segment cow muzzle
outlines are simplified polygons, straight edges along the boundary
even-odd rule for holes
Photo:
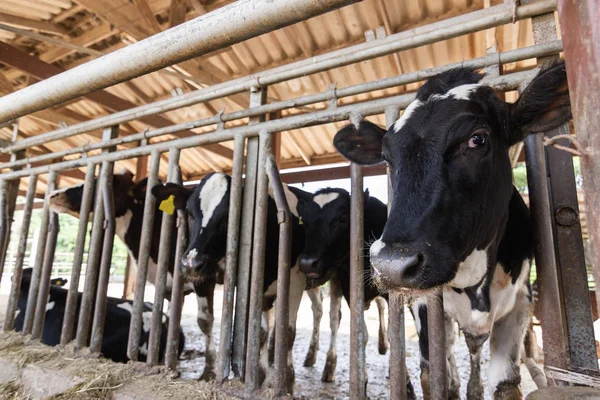
[[[320,279],[323,275],[323,271],[320,267],[319,259],[314,257],[301,255],[299,261],[300,271],[304,273],[308,279]]]

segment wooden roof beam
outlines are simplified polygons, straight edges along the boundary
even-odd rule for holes
[[[184,22],[186,18],[187,0],[171,0],[171,3],[169,11],[169,28],[179,25]]]
[[[0,61],[34,76],[39,79],[45,79],[65,71],[61,68],[44,62],[12,46],[0,41]],[[134,108],[135,104],[116,96],[105,90],[101,90],[86,95],[85,98],[89,99],[114,112],[122,111],[130,108]],[[157,115],[140,118],[139,120],[153,127],[164,127],[172,125],[174,123],[167,118]],[[217,144],[203,146],[208,150],[217,154],[231,159],[233,156],[233,151],[227,147]],[[180,138],[195,135],[192,131],[184,131],[177,134]]]
[[[4,23],[21,28],[59,35],[63,36],[67,36],[67,31],[64,29],[58,26],[48,22],[29,19],[4,13],[0,13],[0,22]]]

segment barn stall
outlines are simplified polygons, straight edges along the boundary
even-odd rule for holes
[[[598,386],[593,377],[598,370],[589,297],[583,245],[581,222],[585,220],[591,241],[591,266],[597,266],[598,206],[594,183],[598,166],[593,157],[596,140],[591,134],[598,85],[593,70],[595,49],[580,42],[593,35],[593,4],[543,0],[500,3],[491,1],[399,2],[385,0],[312,2],[192,1],[31,1],[30,7],[19,7],[9,0],[0,1],[3,97],[0,101],[2,131],[0,259],[6,260],[14,209],[23,208],[17,255],[11,265],[13,282],[20,282],[32,209],[41,207],[42,218],[33,263],[32,282],[23,332],[39,339],[45,323],[43,309],[49,287],[58,232],[57,217],[47,201],[54,191],[84,181],[89,189],[98,174],[100,191],[84,190],[70,288],[77,288],[83,261],[87,261],[82,309],[75,327],[75,300],[68,302],[60,341],[99,352],[103,334],[106,298],[115,229],[112,178],[114,167],[134,172],[137,180],[149,177],[137,270],[129,273],[127,295],[134,295],[128,355],[137,360],[155,203],[149,190],[161,179],[171,182],[194,181],[213,171],[225,171],[233,176],[232,211],[229,221],[217,382],[232,374],[243,379],[247,392],[259,389],[258,367],[263,257],[268,184],[278,193],[283,244],[289,213],[278,184],[352,177],[352,193],[362,192],[363,175],[385,175],[385,167],[348,166],[333,146],[333,137],[352,115],[366,116],[389,127],[412,100],[424,79],[455,66],[485,68],[491,86],[513,102],[521,85],[535,77],[536,65],[565,52],[575,125],[533,136],[510,150],[513,165],[526,161],[530,202],[536,234],[536,267],[546,375],[552,384],[581,383]],[[350,398],[365,398],[362,315],[362,259],[352,256]],[[405,398],[404,299],[398,294],[390,295],[390,398]],[[430,303],[431,348],[431,397],[447,397],[442,303],[440,295]],[[147,364],[157,365],[161,318],[167,280],[168,254],[160,252]],[[165,365],[177,369],[177,340],[182,303],[182,277],[175,265]],[[275,340],[276,394],[285,393],[287,329],[278,329]],[[171,230],[177,226],[180,246],[186,233],[185,216],[162,216],[161,247],[168,251]],[[581,156],[588,219],[581,218],[571,153]],[[286,327],[286,264],[281,262],[276,323]],[[12,285],[4,329],[10,330],[20,287]],[[93,200],[93,227],[89,247],[85,249],[85,235]],[[359,254],[363,246],[361,235],[353,235],[351,254]],[[362,218],[351,218],[353,233],[362,231]],[[353,216],[362,216],[360,200],[353,204]],[[317,169],[306,168],[329,164],[336,166]]]

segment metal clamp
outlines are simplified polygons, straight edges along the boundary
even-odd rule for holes
[[[333,109],[338,107],[337,83],[338,82],[333,82],[329,87],[329,89],[327,93],[327,105],[329,109]]]

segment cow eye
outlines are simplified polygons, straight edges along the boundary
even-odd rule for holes
[[[487,129],[477,129],[471,136],[468,142],[468,147],[471,148],[479,148],[487,145],[488,141],[489,133]]]

